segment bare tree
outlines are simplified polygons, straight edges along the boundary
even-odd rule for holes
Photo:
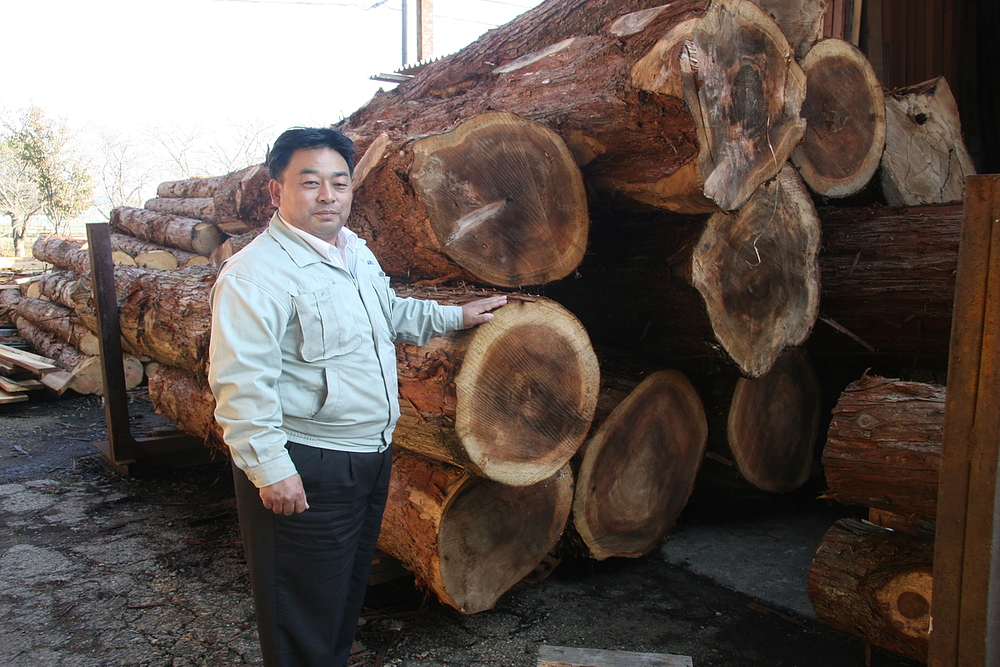
[[[121,206],[141,206],[151,193],[149,191],[156,181],[158,169],[154,164],[149,148],[130,135],[125,135],[118,131],[105,128],[98,130],[97,150],[99,161],[98,176],[103,196],[98,206],[102,213],[109,214],[112,209]]]
[[[7,136],[0,140],[0,213],[9,217],[11,225],[9,235],[12,239],[15,256],[24,256],[24,241],[30,219],[43,209],[44,202],[37,185],[37,179],[32,167],[19,157]]]

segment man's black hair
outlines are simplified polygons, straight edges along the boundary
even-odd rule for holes
[[[299,149],[329,148],[339,153],[346,161],[351,175],[355,164],[355,150],[353,141],[342,133],[332,128],[326,127],[314,128],[296,127],[285,131],[277,139],[268,153],[267,164],[270,177],[280,181],[283,173],[290,161],[293,153]]]

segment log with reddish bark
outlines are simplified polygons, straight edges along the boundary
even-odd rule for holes
[[[597,359],[585,330],[576,318],[558,304],[540,297],[510,297],[509,304],[495,311],[493,320],[470,330],[455,332],[435,339],[420,347],[404,345],[398,347],[401,416],[394,436],[398,445],[419,454],[460,466],[492,480],[511,485],[529,485],[549,477],[570,460],[584,440],[593,418],[600,381]],[[399,295],[427,297],[446,304],[461,303],[475,296],[466,290],[400,290]]]
[[[18,316],[14,319],[19,334],[40,354],[52,359],[55,365],[72,374],[74,378],[69,388],[81,394],[103,394],[103,377],[101,364],[99,356],[89,356],[82,353],[70,344],[63,341],[22,317]],[[126,354],[123,359],[125,374],[126,388],[134,388],[140,384],[144,376],[142,363],[136,358]]]
[[[172,269],[180,266],[199,265],[207,265],[208,261],[204,256],[183,250],[162,245],[124,234],[112,233],[110,237],[111,246],[113,250],[123,252],[132,257],[136,265],[147,268],[166,269]]]
[[[838,400],[828,432],[822,459],[828,487],[827,496],[841,502],[884,510],[908,517],[913,521],[934,521],[936,513],[945,399],[945,386],[866,376],[848,386]]]
[[[95,356],[100,354],[100,346],[97,336],[84,325],[73,310],[53,301],[27,297],[19,299],[17,306],[17,314],[41,329],[76,348],[83,354],[87,356]]]
[[[882,374],[908,369],[943,370],[947,366],[962,215],[962,206],[929,206],[910,208],[823,208],[819,212],[823,228],[823,250],[819,257],[822,274],[821,324],[817,326],[809,346],[818,359],[855,359],[860,367],[858,373],[869,367]]]
[[[633,85],[647,91],[684,99],[695,122],[699,151],[698,157],[661,182],[637,187],[646,194],[642,199],[654,204],[659,196],[667,207],[684,212],[706,211],[705,197],[721,210],[735,210],[744,204],[758,186],[776,176],[805,132],[805,121],[799,116],[806,89],[805,73],[792,57],[792,50],[779,26],[759,6],[740,0],[716,0],[702,18],[674,28],[632,68]]]
[[[54,234],[42,234],[36,240],[31,251],[35,258],[59,268],[81,273],[90,270],[90,254],[87,241],[65,237]],[[119,251],[112,251],[112,261],[118,265],[135,265],[134,259],[126,253]]]
[[[72,309],[76,307],[72,298],[72,292],[79,278],[78,274],[69,270],[53,271],[40,275],[38,279],[24,283],[21,287],[22,296],[44,299],[50,300]]]
[[[225,261],[244,248],[258,236],[266,230],[265,226],[240,235],[227,238],[217,249],[213,251],[209,258],[209,265],[220,268]]]
[[[543,292],[567,306],[584,322],[595,341],[616,348],[634,348],[671,364],[690,359],[710,359],[722,366],[730,366],[751,377],[763,376],[785,348],[801,344],[807,337],[817,314],[819,287],[818,262],[819,226],[810,198],[790,167],[778,179],[758,189],[753,199],[737,214],[717,213],[708,219],[655,214],[625,218],[616,210],[595,211],[592,249],[574,277],[546,287]]]
[[[176,424],[180,430],[202,440],[207,447],[228,453],[228,448],[225,444],[221,427],[214,418],[215,400],[207,381],[204,375],[171,367],[157,362],[153,362],[146,365],[146,371],[150,398],[157,413],[166,417]]]
[[[869,62],[861,51],[847,41],[832,38],[816,43],[801,62],[806,75],[807,93],[801,109],[808,128],[801,142],[790,157],[809,187],[818,194],[830,197],[845,197],[861,191],[870,181],[880,163],[885,145],[886,124],[883,91]]]
[[[927,204],[961,202],[964,195],[965,176],[977,173],[962,137],[958,107],[945,77],[938,77],[927,82],[887,92],[885,98],[887,121],[886,147],[882,162],[882,188],[887,202],[894,206],[917,206]]]
[[[383,159],[367,176],[354,198],[350,227],[366,239],[388,274],[414,281],[447,277],[509,287],[545,283],[565,276],[577,266],[586,247],[589,222],[582,176],[573,158],[560,137],[542,125],[505,113],[486,113],[465,120],[452,131],[390,144]]]
[[[571,532],[577,537],[587,555],[598,560],[614,557],[639,557],[652,550],[674,524],[692,492],[696,475],[705,451],[707,428],[704,410],[695,389],[683,374],[672,370],[658,371],[638,382],[623,371],[621,365],[602,358],[602,387],[591,435],[574,459],[575,484]]]
[[[127,207],[118,207],[111,211],[110,224],[112,229],[149,241],[162,245],[177,248],[208,257],[222,242],[224,235],[215,224],[201,220]]]
[[[853,519],[841,519],[825,535],[814,556],[809,572],[808,594],[819,620],[835,628],[860,636],[867,642],[926,662],[931,619],[933,539],[900,533]]]
[[[18,302],[23,298],[18,289],[0,289],[0,321],[12,321],[17,309]]]
[[[122,338],[127,351],[138,356],[147,356],[164,364],[197,373],[205,373],[211,318],[208,296],[218,274],[213,267],[192,266],[174,270],[160,270],[135,267],[117,267],[115,272],[116,292]],[[91,274],[87,273],[82,276],[74,292],[77,313],[88,327],[96,332],[97,320],[93,302]]]
[[[267,223],[274,211],[267,187],[269,177],[266,165],[256,165],[220,176],[161,183],[157,189],[157,198],[146,202],[145,209],[218,223],[224,232],[238,234]]]
[[[469,614],[491,609],[500,597],[534,570],[554,548],[565,526],[572,502],[573,479],[568,464],[550,477],[527,486],[508,486],[472,475],[468,471],[398,450],[394,457],[389,493],[378,545],[381,550],[399,560],[415,574],[417,584],[434,592],[441,602]]]

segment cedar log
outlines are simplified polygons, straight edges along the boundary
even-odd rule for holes
[[[792,161],[799,169],[804,181],[815,193],[830,197],[845,197],[861,191],[870,181],[880,163],[885,145],[886,123],[885,102],[882,89],[871,65],[861,51],[847,41],[830,38],[817,43],[802,60],[802,67],[806,74],[807,92],[801,109],[807,128],[801,143],[791,154]]]
[[[822,460],[829,490],[826,496],[843,503],[866,506],[910,517],[913,522],[934,521],[936,516],[945,398],[945,386],[866,376],[846,387],[837,403],[828,432]]]
[[[814,556],[809,572],[808,593],[819,620],[835,628],[860,636],[867,642],[926,662],[931,618],[933,540],[897,532],[852,519],[840,519],[825,535]]]
[[[147,364],[146,371],[150,398],[157,413],[173,421],[180,430],[201,440],[208,447],[228,454],[229,450],[224,442],[222,428],[214,418],[215,400],[205,376],[180,369],[170,367],[156,362]]]
[[[601,560],[611,557],[639,557],[651,551],[675,523],[693,490],[695,477],[705,452],[707,429],[704,410],[695,389],[683,374],[670,370],[653,373],[640,383],[605,370],[592,434],[573,461],[577,482],[574,494],[572,526],[590,557]]]
[[[68,343],[76,348],[86,356],[96,356],[100,354],[100,346],[97,336],[84,325],[74,311],[67,307],[52,301],[28,297],[23,297],[17,304],[17,312],[19,316],[24,318],[39,328],[55,336],[62,341]]]
[[[111,228],[148,241],[184,250],[207,257],[222,243],[223,235],[216,225],[200,220],[128,207],[119,207],[112,210],[110,218]]]
[[[509,486],[475,476],[464,470],[397,450],[394,456],[389,492],[378,545],[381,550],[400,561],[415,574],[417,584],[433,591],[441,602],[469,614],[491,609],[502,595],[533,571],[555,547],[565,526],[572,505],[573,480],[569,465],[565,466],[550,477],[527,486]]]
[[[537,297],[509,296],[509,304],[495,311],[493,320],[469,330],[455,332],[436,338],[423,346],[397,345],[401,413],[395,438],[399,446],[422,455],[466,468],[486,478],[510,485],[529,485],[550,477],[571,459],[585,438],[594,415],[600,380],[597,359],[583,326],[567,311],[553,301]],[[450,305],[470,300],[468,290],[396,290],[402,296],[419,296]]]

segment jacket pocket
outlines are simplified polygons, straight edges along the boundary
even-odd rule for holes
[[[329,285],[317,290],[292,297],[301,329],[301,356],[304,361],[313,362],[348,353],[358,348],[362,342],[361,332],[355,314],[357,307],[353,304],[360,299],[352,288],[336,285]]]
[[[337,411],[340,406],[340,382],[337,368],[327,367],[324,370],[325,387],[326,392],[319,410],[311,417],[314,421],[325,422],[333,421],[337,415]]]

